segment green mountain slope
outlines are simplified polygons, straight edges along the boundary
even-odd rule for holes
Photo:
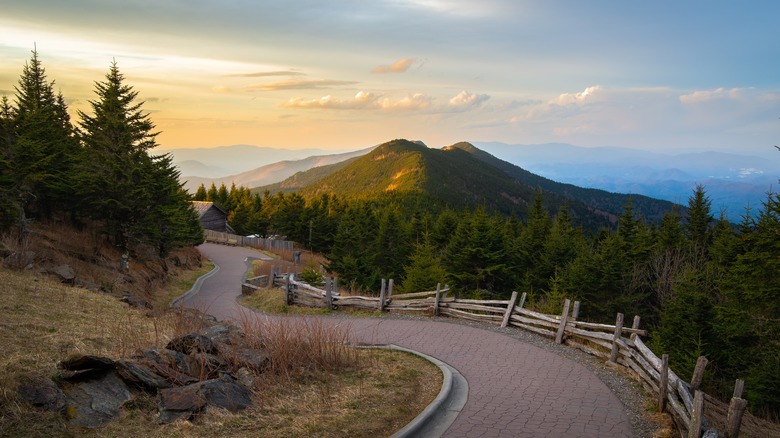
[[[525,185],[535,187],[540,187],[543,191],[556,194],[572,200],[576,200],[596,210],[608,212],[619,215],[630,198],[634,208],[634,214],[640,216],[649,222],[660,222],[664,214],[674,207],[674,203],[660,200],[637,194],[619,194],[597,189],[584,188],[569,184],[560,183],[535,174],[513,164],[502,160],[465,142],[461,142],[443,149],[448,150],[459,150],[469,153],[475,158],[500,170]]]
[[[315,196],[325,193],[356,199],[394,199],[415,198],[417,202],[442,204],[457,208],[482,206],[489,210],[525,218],[528,207],[532,204],[537,189],[542,189],[545,208],[553,214],[565,203],[576,222],[588,229],[594,229],[614,223],[628,201],[629,196],[557,183],[500,160],[468,143],[461,143],[441,149],[431,149],[421,143],[398,139],[381,145],[366,155],[333,165],[320,167],[299,173],[280,183],[255,189],[261,191],[298,191],[305,196]],[[673,204],[636,195],[631,196],[639,214],[651,221],[658,220]]]

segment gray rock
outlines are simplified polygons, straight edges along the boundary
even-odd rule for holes
[[[66,414],[72,425],[89,428],[95,428],[106,424],[119,416],[119,410],[124,403],[131,400],[132,396],[127,386],[118,376],[116,372],[110,371],[100,377],[75,384],[66,392]]]
[[[158,406],[159,417],[158,422],[162,424],[170,423],[180,419],[188,420],[192,418],[206,406],[206,401],[200,396],[200,382],[187,386],[170,388],[161,390]]]
[[[86,380],[101,376],[105,371],[115,369],[115,363],[112,359],[105,357],[90,355],[76,355],[60,362],[60,367],[65,370],[62,374],[62,377],[69,381],[73,381]]]
[[[40,378],[28,378],[22,379],[17,390],[18,393],[23,400],[38,408],[49,411],[61,411],[65,406],[65,396],[61,389],[50,379],[38,377]]]
[[[168,388],[173,386],[171,382],[165,378],[159,375],[149,367],[143,364],[128,360],[119,360],[117,363],[117,371],[120,377],[127,382],[147,388],[154,389]]]
[[[238,383],[248,388],[253,388],[256,382],[255,374],[246,367],[240,367],[236,373],[236,378]]]
[[[247,408],[251,405],[251,390],[231,379],[214,379],[185,386],[160,390],[160,398],[158,406],[159,414],[158,421],[163,424],[172,422],[181,419],[191,419],[208,406],[212,406],[233,412],[237,412]]]
[[[191,373],[190,375],[200,380],[205,380],[217,378],[221,375],[221,372],[227,369],[227,363],[219,357],[215,355],[204,353],[198,353],[187,356],[187,362]]]
[[[107,357],[91,355],[74,355],[60,362],[60,367],[65,370],[74,371],[89,369],[100,369],[107,370],[115,368],[115,361],[112,359]]]
[[[201,390],[201,394],[209,406],[213,406],[225,409],[231,412],[238,412],[250,406],[252,402],[251,397],[251,391],[246,387],[235,382],[224,379],[216,379],[202,382]]]
[[[63,283],[73,284],[75,280],[75,273],[72,267],[66,264],[61,264],[49,270],[49,272],[58,276]]]
[[[180,352],[186,354],[201,352],[209,354],[217,354],[218,352],[214,342],[208,337],[195,333],[191,333],[171,340],[166,347],[168,349]]]

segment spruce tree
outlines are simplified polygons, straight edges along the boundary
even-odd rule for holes
[[[107,231],[118,247],[127,253],[133,244],[144,243],[154,246],[162,258],[173,248],[200,243],[202,239],[202,231],[185,192],[178,180],[179,172],[174,168],[170,155],[150,156],[149,151],[156,146],[154,126],[147,113],[142,111],[142,102],[136,103],[137,92],[124,83],[124,77],[113,61],[103,82],[97,82],[95,86],[98,99],[90,102],[93,114],[80,113],[84,147],[87,158],[80,173],[81,194],[92,217],[104,222]]]
[[[688,215],[685,228],[687,237],[690,243],[701,248],[706,248],[710,241],[711,236],[709,230],[713,217],[711,211],[711,200],[706,194],[704,187],[701,184],[697,185],[688,201]]]
[[[71,178],[74,164],[78,157],[79,150],[69,118],[66,105],[61,95],[54,94],[54,82],[49,82],[36,50],[32,50],[32,58],[25,65],[16,90],[16,102],[13,114],[13,142],[10,149],[10,160],[13,164],[15,177],[14,186],[19,206],[23,213],[47,217],[54,211],[71,208],[75,198],[72,192],[73,182]]]
[[[446,272],[442,266],[441,258],[437,254],[436,248],[430,243],[429,233],[424,233],[420,241],[416,244],[413,252],[409,259],[409,264],[405,265],[403,269],[403,281],[398,289],[400,293],[410,293],[435,290],[436,285],[445,281]]]

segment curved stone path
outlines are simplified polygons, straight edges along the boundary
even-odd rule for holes
[[[629,420],[620,401],[593,373],[583,366],[560,356],[501,334],[439,319],[424,320],[345,318],[354,341],[373,344],[394,344],[433,356],[457,369],[468,381],[469,390],[468,399],[463,409],[444,436],[452,437],[633,437]],[[245,258],[265,258],[262,254],[253,250],[205,243],[199,247],[202,254],[212,260],[219,268],[191,293],[181,299],[179,305],[199,308],[221,319],[239,320],[247,317],[247,310],[235,302],[240,293],[240,283],[247,268]]]

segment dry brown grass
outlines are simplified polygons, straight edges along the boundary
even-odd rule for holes
[[[119,358],[139,349],[164,344],[174,336],[202,329],[203,320],[190,311],[144,312],[130,308],[108,294],[63,285],[51,278],[39,275],[33,270],[19,273],[0,267],[0,337],[3,341],[3,353],[0,357],[0,436],[162,436],[185,437],[208,436],[366,436],[389,435],[410,420],[434,398],[441,384],[440,370],[420,358],[397,352],[353,350],[344,346],[347,331],[330,329],[315,321],[294,320],[277,325],[244,321],[244,328],[257,343],[269,349],[275,364],[270,373],[262,375],[255,386],[255,406],[236,415],[212,409],[193,423],[183,422],[162,426],[157,424],[157,402],[155,396],[142,394],[125,406],[120,419],[101,429],[93,431],[69,428],[59,414],[38,411],[19,401],[15,388],[23,376],[40,376],[58,379],[57,362],[73,354],[93,354]],[[196,276],[182,274],[161,296],[175,296],[187,290]]]

